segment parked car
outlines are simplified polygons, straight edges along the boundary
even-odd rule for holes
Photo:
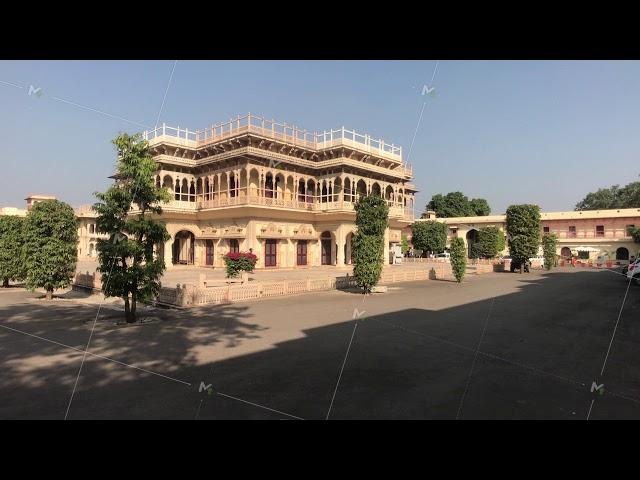
[[[440,258],[446,259],[450,259],[450,253],[448,252],[442,252],[444,253],[440,253],[436,255],[435,254],[435,258],[441,259]]]
[[[636,284],[640,285],[640,259],[639,259],[634,262],[629,265],[628,265],[626,274],[627,278],[635,280]]]
[[[640,260],[640,259],[637,259],[624,266],[622,270],[623,275],[627,275],[628,272],[630,268],[634,269],[639,264]]]

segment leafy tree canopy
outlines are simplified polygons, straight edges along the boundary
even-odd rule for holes
[[[557,238],[556,234],[549,233],[545,233],[542,238],[543,251],[544,259],[544,265],[546,270],[551,270],[551,268],[555,266],[556,262]]]
[[[462,282],[462,280],[466,272],[466,252],[464,240],[460,237],[456,237],[451,239],[450,250],[450,260],[453,273],[458,283]]]
[[[608,188],[601,188],[594,192],[588,193],[585,198],[576,204],[575,210],[591,210],[606,209],[629,208],[636,208],[640,207],[640,182],[632,182],[622,187],[618,185],[614,185]]]
[[[25,221],[24,218],[16,216],[0,216],[0,281],[2,281],[3,287],[9,287],[9,280],[23,280],[26,275],[24,259],[22,252],[24,241],[24,234],[23,229]]]
[[[437,216],[444,218],[471,216],[485,216],[490,214],[491,210],[486,200],[481,198],[469,200],[463,193],[459,192],[450,192],[445,195],[439,194],[433,195],[431,200],[427,205],[426,209],[435,211]]]
[[[479,228],[478,235],[478,241],[474,245],[478,250],[478,257],[493,258],[497,256],[505,247],[505,236],[503,231],[499,227],[493,226]]]
[[[527,261],[531,257],[537,254],[540,243],[540,210],[537,205],[525,204],[520,205],[512,205],[507,209],[506,216],[506,224],[509,248],[510,253],[514,260],[521,262]]]
[[[136,308],[138,300],[150,300],[158,293],[161,286],[160,279],[165,269],[164,260],[161,255],[154,255],[154,247],[160,246],[170,239],[164,223],[153,218],[151,214],[162,214],[161,202],[168,202],[171,197],[167,189],[155,185],[156,164],[148,150],[148,142],[140,140],[140,134],[132,136],[122,133],[112,141],[118,153],[116,183],[105,192],[95,194],[100,201],[92,207],[98,214],[96,224],[99,232],[110,235],[108,240],[98,240],[97,247],[104,296],[124,298],[125,306],[125,318],[130,324],[136,320]],[[132,213],[130,209],[132,205],[138,208]]]
[[[354,266],[353,273],[365,293],[371,291],[372,287],[376,285],[380,277],[384,260],[384,236],[388,223],[388,205],[382,197],[370,195],[361,197],[355,206],[357,231],[353,239],[352,247],[353,251]]]
[[[412,243],[415,248],[424,252],[431,252],[440,253],[444,251],[446,246],[448,226],[444,223],[436,221],[427,221],[423,222],[416,222],[411,226],[412,232]]]
[[[26,285],[28,289],[45,288],[48,299],[52,298],[53,290],[61,288],[65,288],[69,286],[75,273],[77,259],[78,225],[73,208],[66,203],[56,200],[47,200],[34,204],[29,211],[25,220],[24,233],[24,264],[26,271]]]

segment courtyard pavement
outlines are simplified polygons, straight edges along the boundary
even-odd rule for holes
[[[535,270],[530,274],[492,273],[467,278],[461,285],[446,281],[419,281],[391,285],[388,293],[365,296],[340,290],[183,310],[142,308],[143,323],[130,326],[114,325],[122,314],[117,304],[98,305],[94,296],[76,293],[48,302],[18,288],[0,292],[0,419],[235,419],[640,419],[640,289],[613,271],[558,269],[550,273]]]

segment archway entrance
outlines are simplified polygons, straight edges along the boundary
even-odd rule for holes
[[[355,233],[351,232],[347,235],[344,247],[345,252],[344,253],[345,263],[349,265],[353,264],[353,244],[354,234]]]
[[[566,259],[570,259],[571,257],[571,249],[568,247],[563,247],[561,250],[561,256]]]
[[[321,234],[321,265],[332,265],[332,237],[330,231],[326,231]]]
[[[476,258],[477,256],[475,251],[474,246],[478,241],[478,230],[473,229],[466,233],[467,250],[468,258]]]
[[[183,230],[176,233],[173,245],[173,264],[184,264],[182,265],[194,264],[194,252],[195,238],[194,234],[185,230]]]
[[[628,249],[624,247],[621,247],[616,250],[616,260],[629,260],[629,253]]]

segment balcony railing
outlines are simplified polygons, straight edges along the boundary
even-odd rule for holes
[[[257,116],[249,114],[224,123],[217,124],[207,129],[194,131],[163,125],[153,130],[143,132],[143,138],[150,142],[154,140],[169,140],[180,145],[197,148],[245,133],[252,133],[288,143],[292,145],[317,151],[340,146],[350,147],[368,153],[402,163],[402,147],[387,143],[381,139],[375,139],[368,135],[344,128],[325,131],[321,133],[309,132],[284,123],[280,123]],[[404,164],[405,170],[412,171],[411,165]]]
[[[618,229],[605,229],[605,231],[588,230],[568,231],[552,231],[551,233],[555,234],[558,239],[622,239],[631,238],[631,237],[626,228],[620,228]]]
[[[310,195],[285,193],[268,189],[256,189],[238,188],[238,189],[226,191],[221,194],[190,194],[180,195],[181,200],[173,200],[162,205],[163,209],[180,210],[194,212],[201,210],[214,209],[238,206],[259,206],[290,209],[315,212],[354,211],[354,206],[358,196],[350,194],[316,195]],[[389,207],[389,216],[394,218],[413,219],[413,209],[387,199]]]

